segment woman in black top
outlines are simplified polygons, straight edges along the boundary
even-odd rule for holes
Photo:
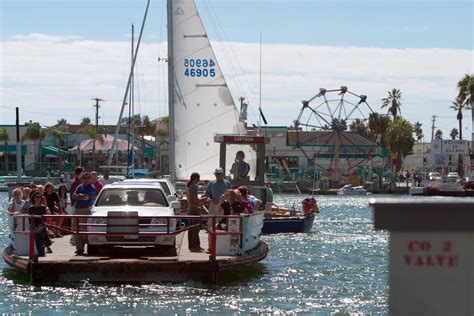
[[[237,215],[243,213],[248,213],[248,211],[244,206],[239,200],[237,197],[237,193],[233,190],[229,189],[225,191],[224,196],[224,200],[220,205],[218,208],[220,208],[223,210],[223,215]],[[219,222],[218,227],[219,229],[223,229],[222,223],[223,224],[227,225],[227,218],[224,218]],[[219,209],[218,209],[217,213],[219,213]]]
[[[53,252],[50,248],[51,242],[48,236],[47,231],[45,227],[41,227],[40,229],[36,231],[35,242],[39,256],[45,256],[45,246],[49,254]],[[41,204],[42,196],[39,191],[33,191],[31,195],[32,201],[32,206],[28,208],[29,215],[46,215],[47,211],[45,206]],[[40,226],[42,222],[42,218],[36,217],[30,221],[30,225],[33,225],[33,228]]]

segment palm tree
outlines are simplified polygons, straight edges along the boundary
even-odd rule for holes
[[[135,133],[141,137],[141,142],[142,160],[142,164],[144,164],[145,160],[145,147],[146,143],[145,140],[145,136],[155,135],[156,128],[155,124],[151,123],[150,119],[148,115],[145,115],[142,119],[139,114],[136,119],[139,124],[135,125]]]
[[[457,85],[458,89],[458,96],[460,103],[465,105],[469,107],[473,112],[474,110],[474,75],[472,74],[465,74],[463,78],[459,81]]]
[[[388,91],[388,97],[382,99],[383,104],[382,104],[381,108],[388,107],[388,113],[393,115],[393,120],[395,123],[398,113],[402,114],[401,113],[401,108],[400,110],[402,94],[400,90],[394,88],[390,91]]]
[[[59,146],[62,146],[66,137],[67,132],[69,128],[69,125],[66,119],[59,119],[55,125],[48,128],[48,133],[52,136],[55,141],[55,144],[57,140]]]
[[[455,140],[458,136],[459,135],[460,135],[457,129],[455,128],[453,128],[450,133],[450,136],[452,140]]]
[[[458,96],[455,101],[456,102],[452,102],[453,105],[449,107],[451,108],[457,112],[457,117],[456,117],[459,123],[459,139],[462,140],[462,122],[463,116],[462,111],[465,106],[466,108],[466,105],[463,101],[459,95]]]
[[[63,119],[59,119],[55,125],[48,128],[48,132],[52,137],[54,141],[54,142],[56,146],[56,142],[58,143],[57,147],[63,146],[64,144],[64,140],[66,139],[66,135],[69,128],[69,125],[66,119],[62,118]],[[61,154],[58,154],[58,160],[60,168],[62,169],[63,165],[63,158]]]
[[[349,129],[350,131],[355,132],[361,135],[366,136],[367,136],[368,132],[368,127],[362,119],[357,118],[350,124]]]
[[[0,128],[0,141],[3,141],[4,143],[4,155],[5,171],[8,172],[8,142],[10,137],[9,136],[8,131],[4,128]]]
[[[387,130],[391,123],[390,118],[386,115],[381,115],[378,113],[371,113],[369,116],[369,121],[368,125],[370,130],[373,135],[380,135],[380,137],[379,141],[383,146],[388,147],[386,144],[385,135]]]
[[[395,161],[396,171],[399,171],[401,168],[402,160],[406,155],[412,151],[414,143],[413,132],[413,128],[409,121],[400,118],[395,121],[391,123],[386,135],[387,143],[391,153],[395,156]]]
[[[416,139],[419,143],[422,140],[424,135],[423,136],[422,125],[418,120],[414,125],[414,132],[416,136]]]
[[[39,141],[38,146],[36,150],[37,153],[35,161],[38,163],[41,162],[41,152],[42,142],[47,135],[47,131],[43,128],[41,127],[40,123],[36,122],[32,122],[30,119],[30,121],[26,123],[27,128],[25,133],[22,138],[22,140],[32,140],[34,143],[35,148],[36,146],[36,142]],[[41,165],[40,168],[41,170]]]
[[[434,136],[436,140],[442,140],[443,136],[443,134],[441,130],[440,129],[436,130],[436,131]]]
[[[82,126],[86,126],[91,125],[92,121],[91,120],[89,117],[82,117],[81,120],[80,125]]]

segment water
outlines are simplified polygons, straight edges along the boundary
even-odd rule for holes
[[[270,246],[268,257],[255,266],[219,275],[222,280],[217,284],[206,284],[191,282],[176,284],[162,283],[142,285],[123,284],[119,285],[92,284],[85,280],[79,284],[56,284],[52,286],[30,286],[25,276],[9,266],[2,259],[0,263],[0,313],[69,314],[158,314],[162,315],[181,314],[279,314],[298,313],[322,315],[333,314],[341,315],[358,314],[387,314],[388,288],[388,233],[373,230],[372,210],[368,205],[369,197],[359,196],[352,197],[320,196],[318,202],[321,212],[316,218],[311,232],[304,234],[282,234],[262,237]],[[8,228],[5,212],[7,197],[5,193],[0,193],[0,245],[2,249],[8,244]],[[289,206],[294,202],[299,204],[303,197],[294,195],[276,195],[277,203]],[[393,198],[395,196],[381,195],[377,199]],[[404,199],[409,197],[399,196]]]

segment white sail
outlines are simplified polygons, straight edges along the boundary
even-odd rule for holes
[[[244,126],[239,121],[239,114],[220,68],[193,0],[171,0],[171,16],[172,38],[171,57],[174,81],[173,111],[174,125],[174,145],[174,161],[175,175],[176,179],[188,179],[192,172],[199,172],[202,179],[213,179],[213,173],[215,168],[219,167],[219,144],[214,142],[214,134],[245,134]],[[228,146],[226,168],[226,175],[228,175],[237,150],[243,150],[250,161],[253,155],[250,146]],[[255,171],[255,165],[251,165],[251,170]]]

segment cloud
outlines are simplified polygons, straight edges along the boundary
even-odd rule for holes
[[[319,88],[333,89],[345,85],[354,93],[367,95],[370,106],[376,111],[382,112],[380,99],[386,96],[388,90],[399,87],[403,94],[402,115],[413,122],[422,121],[425,134],[430,135],[431,115],[439,115],[437,126],[447,135],[457,124],[454,111],[449,108],[456,95],[456,82],[466,73],[472,73],[472,51],[452,49],[385,49],[373,47],[340,47],[274,44],[264,44],[262,48],[262,106],[270,125],[289,125],[297,118],[301,105],[301,100],[308,99],[317,94]],[[73,36],[62,37],[43,34],[16,35],[2,43],[1,88],[2,110],[0,116],[0,124],[14,124],[14,106],[20,106],[22,122],[30,120],[39,121],[44,125],[54,124],[57,119],[65,117],[70,123],[78,123],[83,116],[93,117],[94,113],[91,98],[98,97],[105,99],[100,109],[101,123],[115,124],[119,114],[130,67],[130,49],[128,41],[118,42],[89,41]],[[242,43],[212,42],[213,46],[235,100],[244,95],[250,102],[249,118],[254,122],[258,120],[260,51],[259,43]],[[167,63],[158,61],[158,57],[166,57],[166,43],[141,43],[136,72],[136,110],[153,118],[167,113],[166,97],[167,93]],[[465,115],[464,126],[470,126],[469,115]]]
[[[32,33],[28,34],[21,34],[13,35],[10,40],[27,41],[49,42],[67,42],[76,40],[80,40],[82,38],[79,36],[62,36],[50,35],[38,33]]]

